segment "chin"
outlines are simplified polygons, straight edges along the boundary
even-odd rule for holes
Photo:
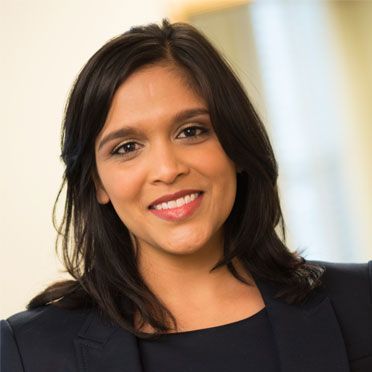
[[[171,239],[164,241],[164,246],[170,247],[170,250],[175,251],[193,252],[197,251],[207,244],[210,239],[209,234],[206,232],[207,228],[203,228],[202,231],[198,231],[196,227],[191,229],[187,229],[183,231],[178,231],[178,234],[175,230],[171,235]]]
[[[161,246],[162,250],[169,254],[176,255],[189,255],[194,253],[200,250],[200,246],[190,246],[189,243],[186,245],[181,245],[183,244],[168,246],[170,245]]]
[[[196,254],[203,251],[203,250],[206,245],[207,241],[203,240],[203,242],[195,242],[194,244],[188,240],[187,242],[177,244],[171,243],[173,244],[163,245],[163,250],[170,254],[177,256],[190,256]]]

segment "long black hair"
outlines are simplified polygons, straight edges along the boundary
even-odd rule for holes
[[[170,320],[176,330],[178,326],[173,315],[150,290],[138,271],[136,254],[129,231],[119,218],[110,202],[104,205],[97,203],[95,183],[98,176],[95,161],[95,141],[105,122],[114,95],[119,86],[135,71],[147,65],[163,63],[175,66],[184,73],[190,86],[206,101],[215,132],[226,154],[242,170],[237,175],[237,192],[233,208],[224,225],[224,256],[212,269],[225,265],[236,278],[242,281],[231,260],[238,259],[249,273],[280,285],[281,290],[277,295],[289,303],[299,303],[304,301],[313,289],[321,284],[322,268],[306,262],[298,251],[291,252],[285,244],[285,228],[277,189],[278,168],[266,130],[237,78],[225,60],[202,34],[188,23],[171,23],[164,18],[161,25],[153,24],[135,27],[108,42],[91,57],[79,74],[73,86],[67,104],[62,130],[61,148],[65,171],[62,184],[55,203],[55,209],[62,190],[66,185],[66,198],[63,219],[59,226],[56,248],[61,244],[64,266],[73,279],[54,283],[30,301],[28,309],[48,304],[71,308],[94,307],[117,324],[140,337],[148,337],[134,327],[134,314],[139,313],[143,321],[151,325],[155,330],[154,335],[171,330]]]

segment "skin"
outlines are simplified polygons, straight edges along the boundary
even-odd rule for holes
[[[111,202],[119,217],[129,230],[139,252],[139,269],[144,279],[151,289],[174,314],[182,330],[198,329],[242,319],[260,310],[264,305],[256,286],[250,287],[235,279],[225,267],[210,273],[208,272],[222,255],[223,243],[223,225],[232,210],[236,194],[236,166],[224,151],[215,133],[208,113],[199,114],[186,120],[173,121],[176,114],[189,109],[207,109],[206,102],[189,88],[181,71],[177,67],[164,65],[151,65],[136,71],[116,90],[105,124],[96,141],[96,162],[99,179],[96,183],[97,199],[100,204]],[[193,189],[205,191],[199,208],[192,216],[180,221],[166,221],[156,216],[148,210],[148,206],[158,197],[185,189]],[[125,126],[133,126],[142,134],[116,138],[101,145],[102,140],[109,134]],[[197,129],[184,131],[191,126],[205,128],[207,132]],[[111,154],[116,150],[122,154]]]

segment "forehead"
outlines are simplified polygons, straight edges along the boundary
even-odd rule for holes
[[[105,127],[118,123],[122,124],[129,123],[131,124],[136,123],[156,122],[157,119],[166,119],[175,115],[179,112],[189,108],[202,107],[207,108],[205,100],[196,93],[189,82],[184,72],[177,67],[164,65],[152,65],[144,67],[130,75],[118,89],[114,95],[106,121]]]

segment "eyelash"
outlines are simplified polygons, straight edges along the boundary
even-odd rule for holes
[[[187,137],[183,138],[190,141],[196,140],[195,139],[208,133],[209,129],[204,127],[198,126],[191,126],[184,128],[181,132],[181,133],[187,130],[192,129],[200,130],[202,132],[198,135]],[[131,151],[123,153],[119,153],[118,151],[126,146],[126,145],[130,144],[134,144],[137,142],[133,141],[129,141],[124,143],[123,143],[116,147],[112,150],[111,154],[117,156],[125,157],[136,151],[136,150]]]

